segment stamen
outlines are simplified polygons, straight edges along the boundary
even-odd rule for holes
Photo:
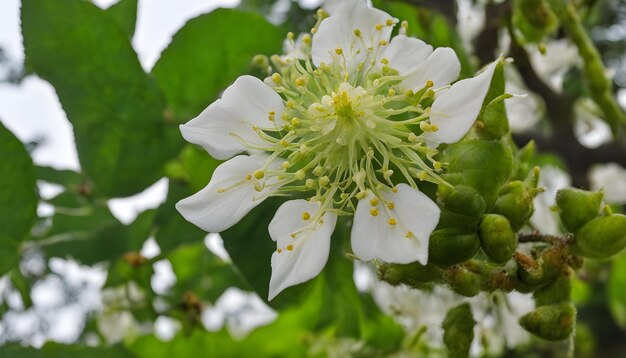
[[[379,212],[377,208],[372,208],[370,211],[371,216],[375,216],[374,217],[379,215]]]
[[[289,244],[291,245],[287,245],[286,249],[289,251],[293,251],[294,248],[293,245]]]
[[[302,215],[302,220],[306,220],[305,221],[310,219],[311,216],[310,215],[308,212],[303,212]]]
[[[390,218],[388,221],[388,224],[392,226],[396,225],[397,223],[395,219],[394,218]]]
[[[379,203],[379,199],[377,197],[373,197],[370,201],[370,205],[373,206],[377,206]]]

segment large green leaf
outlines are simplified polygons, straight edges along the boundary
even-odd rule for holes
[[[282,31],[265,20],[259,15],[228,9],[219,9],[211,13],[190,20],[174,37],[170,45],[163,53],[153,69],[153,73],[164,92],[176,117],[186,121],[208,106],[224,88],[230,84],[240,75],[249,72],[252,57],[256,54],[273,54],[281,51]]]
[[[115,20],[91,3],[78,0],[23,0],[21,13],[27,68],[34,71],[53,85],[73,126],[80,162],[84,171],[104,193],[110,196],[127,196],[141,191],[161,177],[164,163],[176,154],[182,142],[176,125],[167,119],[165,99],[153,80],[144,73],[126,34]]]
[[[138,0],[121,0],[114,4],[107,9],[106,12],[115,19],[118,23],[125,31],[131,39],[133,36],[135,31],[138,6]]]
[[[10,357],[13,358],[68,358],[79,357],[102,358],[129,358],[134,357],[127,349],[119,345],[107,347],[105,346],[97,347],[93,347],[75,344],[71,345],[66,345],[53,342],[49,342],[39,349],[31,347],[26,347],[19,344],[10,344],[0,347],[0,358]]]
[[[7,129],[0,122],[0,159],[0,195],[0,236],[4,236],[6,240],[21,241],[29,231],[35,219],[38,200],[35,169],[31,159],[23,144]]]

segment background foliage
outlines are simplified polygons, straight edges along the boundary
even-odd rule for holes
[[[122,0],[105,10],[83,0],[22,0],[21,17],[26,57],[23,73],[14,75],[13,82],[25,76],[39,76],[52,84],[73,127],[81,172],[38,166],[31,161],[32,146],[20,142],[10,131],[0,124],[0,253],[0,274],[8,283],[4,294],[18,291],[23,307],[10,307],[7,299],[1,299],[0,315],[31,308],[33,286],[55,273],[49,261],[55,258],[71,259],[83,265],[104,268],[108,274],[102,290],[111,293],[101,309],[109,314],[128,313],[140,328],[116,340],[107,337],[102,314],[89,313],[82,335],[72,344],[47,343],[39,349],[22,346],[20,336],[1,339],[0,357],[49,357],[86,355],[95,357],[250,356],[356,355],[361,356],[444,354],[440,347],[431,347],[420,330],[408,330],[378,307],[370,293],[359,291],[353,280],[353,263],[346,258],[349,223],[339,221],[330,262],[317,279],[286,291],[268,305],[279,312],[275,320],[239,338],[226,328],[208,331],[203,322],[203,311],[214,304],[230,286],[256,293],[265,300],[270,273],[269,257],[275,248],[266,229],[279,202],[270,199],[254,210],[239,224],[222,234],[230,260],[222,259],[204,246],[205,233],[180,217],[173,204],[205,186],[219,162],[182,140],[177,127],[199,113],[242,73],[263,74],[250,63],[253,55],[279,53],[287,31],[308,31],[313,23],[313,12],[288,1],[244,0],[238,9],[219,9],[192,19],[178,31],[149,74],[143,70],[131,45],[137,13],[137,0]],[[378,7],[409,22],[409,33],[435,46],[452,46],[461,60],[463,77],[468,77],[499,54],[501,39],[508,38],[513,65],[529,91],[546,109],[531,129],[511,137],[521,147],[533,138],[540,154],[533,156],[532,165],[551,164],[569,172],[575,186],[589,188],[587,173],[593,164],[613,162],[626,165],[621,109],[613,109],[615,92],[626,85],[626,72],[622,63],[626,49],[624,37],[603,36],[613,25],[623,23],[626,11],[620,1],[575,1],[584,29],[564,29],[553,18],[541,18],[519,6],[532,1],[488,1],[480,4],[486,15],[474,42],[467,44],[457,30],[457,1],[406,1],[373,1]],[[577,356],[608,356],[626,349],[626,255],[622,254],[613,261],[588,261],[573,288],[573,298],[579,309]],[[546,41],[569,37],[576,43],[576,31],[591,32],[593,41],[605,63],[613,65],[614,81],[607,87],[593,78],[594,66],[567,63],[562,91],[555,91],[538,73],[528,53],[543,50]],[[450,163],[449,182],[484,188],[484,197],[495,203],[498,192],[488,192],[503,185],[512,169],[499,164],[498,148],[486,148],[493,160],[480,159],[491,178],[467,174],[477,156]],[[607,123],[618,133],[617,139],[594,148],[584,147],[577,139],[572,122],[580,98],[593,100]],[[157,208],[144,211],[130,224],[121,223],[109,210],[108,200],[138,194],[165,176],[168,180],[167,199]],[[468,305],[460,305],[442,316],[443,339],[451,353],[462,355],[472,340],[474,323],[467,324]],[[565,346],[539,341],[504,350],[506,356],[523,356],[530,353],[559,356]],[[176,277],[175,285],[163,292],[153,287],[154,264],[167,259]],[[173,318],[181,328],[166,342],[154,334],[153,325],[162,316]],[[63,191],[50,199],[38,195],[37,182],[58,185]],[[161,253],[148,259],[140,251],[149,237],[157,242]],[[45,260],[44,270],[35,273],[27,267],[33,256]],[[37,215],[37,205],[44,202],[55,208],[50,217]],[[468,142],[452,149],[462,152],[477,147]],[[489,111],[504,112],[503,103]],[[489,121],[488,110],[482,120]]]

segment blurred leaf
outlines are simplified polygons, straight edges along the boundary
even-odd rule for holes
[[[191,20],[174,36],[170,45],[162,54],[152,71],[168,100],[169,105],[176,117],[185,121],[198,114],[214,100],[221,91],[239,76],[249,71],[252,57],[257,54],[273,54],[281,50],[283,33],[280,29],[269,23],[259,15],[228,9],[219,9]]]
[[[246,288],[246,286],[230,264],[224,261],[209,251],[203,242],[197,244],[181,246],[167,257],[172,265],[176,278],[176,283],[172,289],[174,297],[180,298],[188,291],[192,292],[201,300],[213,302],[229,287],[235,287]]]
[[[443,323],[444,335],[444,340],[449,356],[453,358],[468,357],[471,344],[474,337],[474,333],[473,330],[476,323],[473,317],[469,303],[465,303],[449,310]]]
[[[82,185],[85,179],[83,178],[81,174],[72,170],[67,170],[57,169],[52,167],[42,166],[36,166],[37,174],[37,178],[46,182],[54,184],[58,184],[68,188],[76,188]]]
[[[189,336],[177,335],[174,339],[169,342],[164,342],[153,335],[140,337],[129,348],[138,358],[183,357],[211,357],[262,356],[260,351],[247,351],[248,355],[244,354],[246,350],[241,342],[235,342],[225,330],[209,333],[200,331],[196,331]]]
[[[167,121],[165,114],[165,100],[152,79],[144,73],[125,33],[112,18],[91,3],[78,0],[59,0],[52,2],[44,0],[23,0],[22,5],[22,29],[24,40],[27,66],[53,85],[73,126],[81,167],[104,193],[112,197],[132,195],[146,188],[162,176],[162,168],[165,162],[176,154],[182,142],[176,124]]]
[[[158,209],[155,220],[156,233],[155,239],[161,249],[161,253],[165,254],[181,245],[188,243],[201,242],[207,234],[206,232],[185,220],[178,212],[175,207],[176,202],[194,193],[184,184],[170,179],[168,193],[165,203],[161,205]]]
[[[166,173],[169,178],[187,182],[193,191],[198,191],[207,185],[214,171],[221,162],[213,158],[205,151],[201,148],[193,145],[187,145],[181,153],[178,159],[169,163],[166,169]]]
[[[19,294],[25,309],[29,309],[33,304],[30,293],[31,293],[31,284],[30,280],[23,275],[18,267],[16,267],[11,271],[10,276],[11,283],[16,290],[17,290]]]
[[[128,37],[132,39],[135,31],[136,25],[136,21],[138,4],[138,0],[121,0],[108,8],[105,12],[112,16],[124,30],[128,35]]]
[[[0,234],[0,277],[18,265],[20,260],[20,255],[18,242],[4,235]]]
[[[49,342],[39,349],[32,347],[26,347],[19,344],[11,344],[0,346],[0,358],[72,358],[79,357],[102,358],[130,358],[135,357],[127,349],[121,346],[109,346],[92,347],[75,344],[67,345],[53,342]]]
[[[623,288],[626,287],[626,255],[622,254],[615,259],[613,263],[613,267],[611,273],[608,283],[608,301],[610,310],[615,320],[622,328],[626,328],[626,290]]]
[[[0,169],[0,236],[4,237],[3,241],[12,240],[17,244],[27,235],[35,219],[38,200],[35,169],[31,159],[23,144],[6,128],[0,122]]]
[[[128,249],[131,251],[140,251],[145,241],[151,236],[153,229],[153,225],[157,210],[153,209],[149,209],[139,214],[133,222],[129,226],[129,238]]]

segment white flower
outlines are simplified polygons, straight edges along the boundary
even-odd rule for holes
[[[287,201],[277,212],[269,228],[270,235],[278,245],[272,259],[270,299],[286,288],[313,278],[322,270],[328,257],[331,236],[338,215],[354,215],[352,238],[353,252],[364,260],[379,259],[393,263],[428,262],[428,238],[439,221],[439,207],[417,189],[420,181],[446,184],[438,174],[445,165],[434,160],[437,144],[457,142],[469,130],[479,113],[497,62],[491,63],[479,76],[449,85],[459,76],[460,62],[451,48],[434,49],[420,40],[406,36],[406,23],[402,24],[399,34],[392,38],[391,33],[398,20],[383,11],[371,8],[363,0],[335,1],[320,16],[312,34],[287,35],[288,55],[271,57],[273,74],[264,81],[243,75],[223,93],[222,98],[211,105],[196,118],[181,127],[184,137],[190,142],[201,145],[217,159],[227,159],[242,152],[257,153],[250,156],[240,155],[219,166],[209,185],[197,194],[180,202],[177,207],[185,218],[208,231],[219,232],[233,225],[268,196],[305,192],[308,199]]]

